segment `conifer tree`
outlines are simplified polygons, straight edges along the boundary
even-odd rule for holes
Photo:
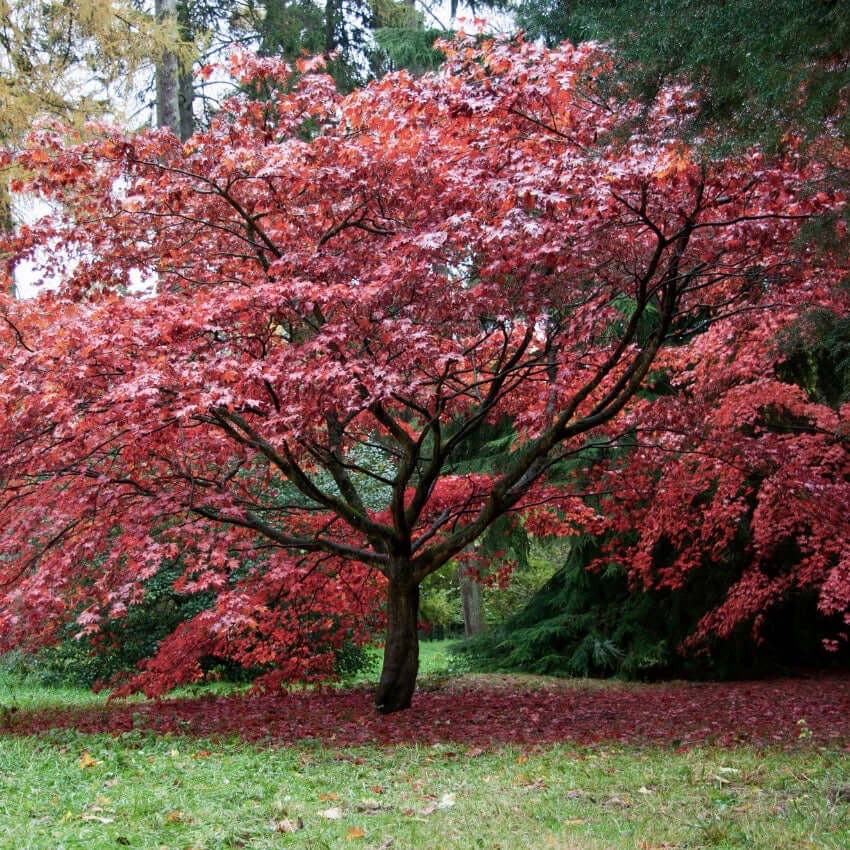
[[[850,19],[846,4],[833,0],[731,0],[721,3],[705,0],[515,0],[518,24],[531,35],[543,37],[547,42],[600,40],[613,43],[620,58],[620,68],[635,91],[651,96],[663,83],[687,77],[702,94],[692,128],[694,132],[714,132],[718,143],[758,141],[775,146],[789,140],[787,134],[820,137],[824,122],[847,139],[850,130],[850,110],[846,109],[850,72]]]

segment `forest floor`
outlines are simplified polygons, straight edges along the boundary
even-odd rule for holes
[[[309,691],[278,695],[208,692],[155,701],[107,702],[84,691],[37,688],[22,681],[0,678],[0,846],[3,850],[137,847],[176,850],[234,848],[545,848],[569,850],[690,850],[694,848],[820,848],[843,850],[850,846],[850,678],[834,676],[738,683],[677,683],[642,685],[524,676],[450,675],[425,652],[426,675],[412,710],[389,717],[375,716],[367,689]]]

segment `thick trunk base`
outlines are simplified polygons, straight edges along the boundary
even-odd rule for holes
[[[409,708],[415,688],[418,669],[418,622],[419,586],[390,582],[387,593],[387,633],[382,672],[376,695],[375,704],[379,713],[387,714]]]

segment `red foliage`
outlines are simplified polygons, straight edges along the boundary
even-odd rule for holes
[[[549,534],[591,521],[582,488],[547,484],[547,469],[596,445],[612,445],[637,425],[665,429],[664,450],[682,451],[711,430],[725,433],[730,452],[744,445],[728,426],[778,398],[818,423],[809,448],[775,480],[774,489],[796,488],[784,508],[767,510],[760,552],[770,550],[770,525],[797,530],[791,505],[819,513],[826,491],[805,481],[811,458],[844,427],[842,415],[804,409],[805,401],[757,372],[769,335],[810,302],[829,298],[841,266],[792,245],[803,218],[844,204],[840,192],[804,190],[823,170],[793,154],[770,161],[757,149],[722,162],[674,140],[693,106],[684,87],[664,90],[649,111],[611,99],[594,83],[611,58],[593,46],[556,48],[461,40],[445,47],[450,60],[439,73],[416,80],[398,73],[343,99],[327,77],[307,66],[295,80],[282,62],[236,59],[235,73],[283,83],[268,103],[239,96],[186,145],[162,130],[130,136],[103,128],[93,141],[67,147],[59,135],[43,130],[16,160],[34,174],[24,188],[54,201],[55,212],[6,241],[7,271],[28,257],[61,277],[61,289],[32,303],[2,302],[0,370],[0,649],[50,641],[69,618],[90,633],[144,597],[144,582],[175,556],[186,566],[178,587],[217,595],[215,606],[175,632],[130,686],[155,693],[200,675],[199,659],[209,653],[276,667],[275,679],[327,674],[334,647],[366,636],[385,589],[391,595],[385,688],[399,694],[382,705],[403,708],[415,681],[415,586],[468,547],[501,515],[530,512],[529,527]],[[650,510],[633,474],[621,495],[620,524],[640,512],[643,539],[631,564],[636,572],[661,527],[683,545],[670,582],[693,565],[693,523],[684,507],[715,478],[717,515],[736,511],[743,479],[727,464],[676,477]],[[458,474],[454,458],[483,424],[512,416],[521,437],[504,467],[490,475]],[[825,526],[803,568],[829,608],[847,608],[846,559]],[[636,398],[659,356],[671,342],[681,343],[663,361],[697,397],[678,409]],[[827,477],[839,521],[848,516],[844,479]],[[694,545],[722,546],[722,526],[706,522]],[[750,601],[721,615],[731,623]],[[714,322],[708,334],[678,333]],[[770,292],[753,285],[754,267]],[[708,409],[719,392],[730,403]]]
[[[806,743],[850,748],[850,678],[828,677],[820,678],[728,683],[683,683],[638,686],[568,687],[553,685],[529,691],[518,690],[510,681],[503,686],[455,687],[418,694],[416,713],[406,712],[384,717],[375,714],[370,694],[363,691],[326,691],[189,699],[168,699],[150,703],[114,703],[98,708],[32,710],[0,715],[0,733],[33,734],[52,728],[71,728],[88,733],[104,732],[118,734],[136,729],[197,736],[240,736],[246,740],[285,745],[311,738],[340,747],[371,743],[417,743],[452,742],[460,745],[541,744],[569,741],[581,744],[608,742],[690,746],[708,742],[728,746],[747,743],[792,747],[800,740],[803,720]]]
[[[711,570],[717,563],[736,558],[742,570],[728,588],[725,602],[705,615],[689,642],[700,649],[712,635],[729,636],[742,622],[751,624],[755,640],[769,610],[797,594],[815,593],[821,614],[850,620],[850,404],[837,409],[809,400],[803,390],[778,378],[783,356],[777,335],[814,302],[846,316],[847,291],[838,290],[813,296],[802,293],[803,302],[786,304],[769,314],[738,315],[712,327],[683,350],[667,350],[656,362],[670,377],[675,393],[662,399],[636,403],[630,413],[637,445],[626,462],[596,469],[597,485],[606,492],[603,511],[607,519],[596,526],[613,533],[602,560],[614,558],[626,564],[635,580],[647,586],[679,588],[696,570]],[[848,635],[840,629],[825,637],[826,647],[835,649]]]

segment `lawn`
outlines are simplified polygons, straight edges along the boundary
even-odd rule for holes
[[[196,694],[160,703],[111,703],[79,691],[46,691],[7,679],[0,690],[0,848],[51,850],[131,847],[176,850],[234,848],[537,848],[666,850],[700,848],[821,848],[843,850],[850,846],[850,680],[840,677],[760,683],[643,686],[524,677],[445,676],[446,657],[434,646],[416,709],[391,718],[375,718],[364,691],[316,691],[288,695]]]

